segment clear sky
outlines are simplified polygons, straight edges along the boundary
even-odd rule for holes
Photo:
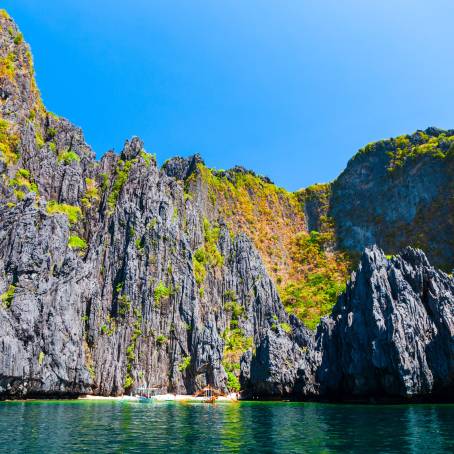
[[[137,135],[144,139],[146,150],[157,153],[159,163],[172,156],[200,152],[209,166],[226,169],[238,163],[268,176],[291,191],[318,182],[330,181],[340,173],[356,150],[368,142],[432,126],[454,129],[454,0],[247,0],[1,0],[0,6],[6,8],[18,23],[33,50],[38,81],[46,107],[82,127],[88,142],[99,156],[112,147],[119,152],[126,138]]]

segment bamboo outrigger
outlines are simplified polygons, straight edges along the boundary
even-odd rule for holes
[[[203,397],[203,402],[206,403],[215,403],[219,396],[225,396],[225,394],[221,391],[214,388],[210,385],[207,385],[207,386],[196,392],[193,396],[194,397]]]

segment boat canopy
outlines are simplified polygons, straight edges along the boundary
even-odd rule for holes
[[[148,388],[146,387],[138,387],[140,388],[136,388],[136,394],[140,396],[147,397],[158,395],[161,388],[155,387]]]

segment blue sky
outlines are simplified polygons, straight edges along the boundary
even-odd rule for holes
[[[278,184],[291,190],[334,179],[357,149],[369,142],[431,126],[454,128],[454,61],[452,57],[454,6],[453,0],[272,0],[130,0],[126,2],[115,0],[2,0],[1,4],[17,21],[33,51],[38,81],[46,107],[82,127],[88,142],[99,156],[112,147],[119,152],[126,138],[139,134],[148,151],[157,153],[160,163],[171,156],[201,153],[209,166],[226,169],[238,163],[268,176]]]

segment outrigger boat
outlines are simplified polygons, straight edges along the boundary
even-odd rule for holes
[[[136,394],[135,396],[139,402],[148,403],[152,402],[154,399],[155,401],[155,397],[160,389],[161,388],[150,388],[142,387],[136,389]]]
[[[194,394],[193,397],[198,398],[202,397],[201,401],[205,403],[215,403],[219,396],[224,396],[226,395],[222,392],[214,388],[210,385],[208,385]]]

